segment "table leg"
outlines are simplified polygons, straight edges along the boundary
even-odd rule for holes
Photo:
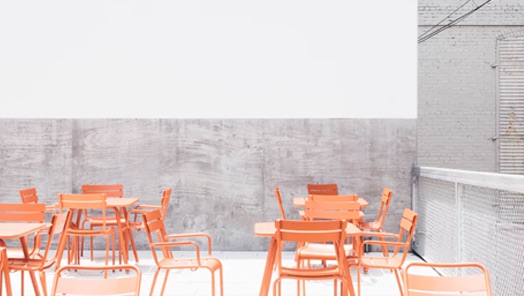
[[[277,249],[277,243],[276,239],[272,236],[270,243],[268,251],[264,273],[262,282],[259,295],[262,296],[267,296],[269,293],[270,288],[271,284],[271,279],[275,262],[276,253]]]
[[[120,221],[121,221],[120,211],[116,207],[112,209],[115,211],[115,216],[117,223],[118,238],[119,248],[124,260],[124,264],[128,263],[127,249],[126,244],[126,240],[123,231],[122,226]]]

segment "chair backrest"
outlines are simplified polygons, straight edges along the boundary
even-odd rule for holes
[[[102,224],[102,230],[106,230],[106,197],[105,193],[93,194],[62,194],[62,193],[58,195],[58,201],[59,207],[63,212],[63,209],[69,209],[73,211],[80,210],[101,210]]]
[[[328,219],[335,220],[345,220],[352,223],[356,223],[360,218],[360,203],[353,201],[328,201],[310,200],[308,199],[305,204],[304,212],[305,216],[308,220]]]
[[[358,201],[358,195],[355,194],[351,195],[324,195],[312,194],[308,196],[309,201],[310,200],[319,201],[351,201],[355,202]]]
[[[277,250],[276,263],[278,268],[279,274],[282,272],[282,254],[285,242],[306,243],[332,243],[339,267],[345,267],[346,263],[343,246],[346,235],[345,232],[347,222],[343,220],[316,221],[275,220],[275,226],[276,230],[275,237],[277,241]],[[345,268],[340,268],[341,274],[344,272]],[[301,268],[307,273],[306,267]]]
[[[383,191],[381,198],[381,202],[375,222],[378,223],[378,227],[381,228],[383,227],[387,213],[388,212],[391,199],[392,195],[392,191],[388,188],[384,188]]]
[[[140,295],[141,273],[140,269],[133,265],[88,266],[76,265],[67,265],[60,268],[56,271],[53,283],[51,295]],[[77,270],[80,272],[75,272],[73,277],[63,276],[64,271]],[[105,278],[104,275],[108,271],[114,271]],[[129,269],[133,272],[126,273]]]
[[[172,191],[172,188],[167,188],[169,189],[164,190],[162,196],[161,202],[162,216],[162,220],[164,220],[168,212],[169,204]]]
[[[282,220],[286,220],[286,217],[285,212],[283,207],[281,195],[278,187],[277,186],[274,190],[275,195],[279,209],[281,214]]]
[[[21,202],[24,204],[31,204],[38,203],[38,199],[37,192],[35,188],[29,188],[27,189],[23,189],[19,191],[21,199]]]
[[[307,184],[308,195],[314,194],[319,195],[338,195],[338,188],[337,184]]]
[[[404,271],[405,291],[408,296],[442,295],[481,296],[491,296],[492,294],[488,270],[482,264],[476,263],[423,263],[415,262],[407,265]],[[456,270],[456,274],[462,274],[458,271],[468,271],[467,275],[441,276],[431,269],[435,268],[450,269]]]
[[[400,228],[397,242],[403,242],[408,245],[410,245],[413,237],[418,218],[418,216],[415,212],[410,209],[406,208],[403,213],[400,223]],[[403,249],[403,254],[402,263],[407,256],[409,250],[409,246]],[[394,255],[392,256],[396,256],[400,248],[395,248]]]
[[[69,227],[71,221],[72,213],[70,210],[64,212],[53,215],[51,219],[51,226],[48,231],[48,235],[47,244],[44,252],[41,257],[42,261],[42,265],[47,265],[54,262],[59,265],[63,250],[65,246],[65,236],[64,234]],[[51,248],[54,243],[56,243],[57,249],[53,258],[48,259],[49,253],[51,252]]]
[[[83,185],[82,186],[82,193],[85,194],[94,194],[105,193],[107,197],[111,198],[112,197],[123,197],[123,184],[85,184]]]
[[[43,223],[45,218],[45,212],[46,204],[40,204],[2,203],[0,206],[0,221],[21,222],[36,222]]]
[[[156,249],[151,244],[167,242],[165,238],[167,234],[164,223],[162,217],[162,212],[160,208],[156,210],[150,211],[143,214],[142,217],[146,234],[154,260],[158,263],[158,258],[156,254]],[[172,254],[170,248],[164,248],[163,253],[164,257],[172,258]]]

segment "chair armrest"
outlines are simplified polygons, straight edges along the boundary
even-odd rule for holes
[[[370,237],[368,236],[374,237],[391,238],[398,238],[398,234],[389,233],[385,232],[365,232],[365,231],[361,233],[361,236],[366,237]]]
[[[130,218],[131,215],[134,215],[133,222],[136,222],[138,215],[141,214],[152,211],[152,210],[161,208],[160,206],[152,205],[140,205],[128,211],[127,214],[126,221],[131,221]]]
[[[212,256],[212,243],[210,235],[209,235],[205,233],[183,233],[179,234],[173,234],[167,235],[166,234],[165,239],[174,239],[183,238],[200,237],[204,237],[207,239],[208,247],[208,255],[211,256]]]
[[[200,258],[200,249],[198,244],[194,242],[190,241],[178,241],[176,242],[167,242],[151,243],[150,246],[154,248],[161,248],[161,249],[174,247],[175,246],[185,246],[190,245],[195,247],[196,257],[197,262],[199,266],[201,265]]]
[[[162,206],[156,205],[140,205],[135,208],[136,209],[160,209],[161,207]]]

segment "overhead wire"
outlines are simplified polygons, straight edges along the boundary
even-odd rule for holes
[[[449,14],[439,22],[431,27],[431,28],[425,31],[425,32],[418,36],[419,40],[420,39],[425,35],[427,34],[432,30],[437,27],[443,22],[447,19],[448,19],[459,10],[464,7],[467,3],[471,2],[473,0],[469,0],[467,1],[461,5],[459,7]]]
[[[483,3],[472,10],[453,20],[449,23],[430,33],[426,34],[426,32],[420,36],[423,36],[421,37],[419,36],[418,42],[419,44],[423,42],[428,40],[441,32],[455,25],[471,15],[472,14],[480,9],[487,4],[493,0],[488,0]]]

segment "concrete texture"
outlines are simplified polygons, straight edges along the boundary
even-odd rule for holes
[[[411,169],[416,157],[416,119],[0,119],[0,202],[20,202],[18,190],[36,186],[41,201],[54,204],[58,193],[78,193],[83,183],[124,183],[124,195],[140,197],[141,204],[159,204],[162,190],[168,187],[174,187],[166,223],[168,232],[190,232],[203,231],[212,235],[215,250],[261,251],[267,249],[269,239],[256,237],[253,232],[254,222],[271,221],[280,217],[273,190],[277,185],[281,191],[285,209],[290,218],[298,218],[297,209],[292,206],[292,196],[307,196],[306,183],[338,183],[340,193],[356,193],[366,198],[371,204],[365,209],[366,219],[374,219],[379,203],[379,198],[384,185],[393,190],[393,199],[385,230],[396,232],[403,208],[411,206]],[[144,233],[136,233],[135,237],[140,249],[148,249]]]

